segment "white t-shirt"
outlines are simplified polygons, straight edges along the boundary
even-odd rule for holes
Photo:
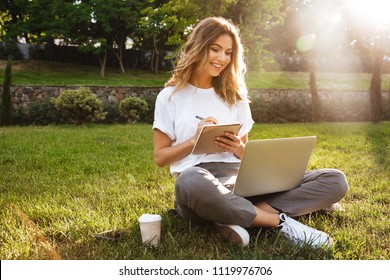
[[[248,101],[240,101],[231,107],[216,94],[213,88],[205,89],[197,88],[189,84],[186,87],[172,95],[175,87],[166,87],[158,94],[156,102],[155,109],[153,128],[158,129],[164,133],[173,140],[172,147],[186,141],[190,138],[194,136],[197,130],[199,120],[194,116],[209,117],[214,117],[221,124],[226,123],[241,122],[242,126],[238,134],[240,138],[247,134],[251,129],[254,122],[251,113]],[[232,154],[225,152],[199,155],[188,154],[185,158],[170,165],[171,174],[175,176],[187,168],[201,163],[210,162],[239,162],[240,160]]]

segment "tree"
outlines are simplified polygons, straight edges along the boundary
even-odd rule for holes
[[[248,60],[249,67],[257,70],[262,67],[264,58],[269,54],[264,47],[269,41],[265,36],[265,31],[274,25],[282,22],[283,16],[281,12],[282,0],[238,0],[234,1],[226,0],[218,0],[214,1],[204,0],[168,0],[166,1],[154,1],[155,6],[150,6],[144,10],[144,16],[141,20],[141,25],[146,38],[153,42],[154,53],[157,53],[156,42],[165,39],[166,45],[178,50],[184,43],[188,35],[196,24],[204,18],[211,16],[221,16],[231,20],[240,28]]]
[[[107,58],[107,54],[113,43],[113,36],[109,34],[112,30],[109,24],[110,11],[106,1],[96,0],[79,0],[72,3],[71,13],[65,17],[70,21],[65,31],[66,35],[65,36],[69,41],[68,43],[78,46],[83,52],[92,53],[97,56],[100,64],[100,74],[103,79],[105,74]]]
[[[3,126],[11,125],[12,123],[12,106],[11,93],[12,67],[12,63],[9,59],[5,70],[4,78],[3,89],[1,104],[1,108],[0,125]]]
[[[156,73],[160,48],[166,48],[177,51],[183,44],[193,27],[202,19],[209,16],[221,16],[230,19],[240,27],[248,58],[250,68],[255,69],[261,68],[263,59],[269,54],[263,47],[270,42],[265,36],[265,31],[282,21],[283,15],[280,10],[282,6],[282,0],[152,0],[146,1],[136,0],[15,0],[7,0],[1,3],[0,7],[9,10],[9,23],[3,28],[8,36],[16,38],[21,36],[34,43],[44,43],[48,45],[60,42],[64,45],[76,45],[86,51],[96,54],[101,64],[101,75],[104,76],[107,56],[112,50],[123,73],[124,69],[122,60],[125,43],[129,37],[133,39],[135,46],[143,49],[147,47],[153,50],[151,67]]]
[[[0,10],[4,8],[8,13],[9,20],[5,25],[5,35],[6,39],[10,39],[16,42],[20,39],[24,39],[28,43],[50,44],[54,44],[54,39],[64,36],[66,32],[63,30],[69,25],[66,16],[69,11],[67,8],[72,6],[73,1],[69,0],[36,0],[32,1],[26,0],[16,0],[12,1],[8,0],[3,3]]]
[[[317,90],[316,75],[316,68],[315,57],[321,52],[320,47],[316,42],[320,37],[320,33],[326,28],[329,28],[328,23],[320,19],[323,18],[319,15],[319,11],[326,15],[326,12],[329,12],[329,7],[323,5],[317,1],[309,1],[303,0],[293,1],[287,0],[286,3],[288,15],[287,18],[289,23],[294,21],[294,32],[290,33],[296,35],[293,37],[290,35],[286,41],[286,43],[290,48],[293,47],[292,53],[301,53],[301,56],[305,58],[307,63],[307,70],[309,73],[309,85],[311,96],[313,120],[318,122],[322,120],[321,106]],[[286,30],[283,34],[290,34],[287,30],[291,30],[287,24]],[[319,9],[320,6],[325,9]]]
[[[24,26],[26,19],[27,11],[26,11],[28,4],[29,0],[4,0],[0,2],[0,10],[2,14],[2,20],[1,24],[2,34],[2,39],[12,40],[16,42],[18,38],[18,36],[26,34],[26,30]]]
[[[370,109],[371,120],[376,123],[382,121],[383,117],[382,102],[381,78],[383,67],[384,56],[389,52],[390,46],[390,21],[386,9],[388,6],[387,2],[383,0],[374,0],[370,2],[366,2],[360,1],[356,3],[352,1],[348,1],[344,12],[349,21],[347,21],[350,31],[349,36],[361,53],[369,53],[372,58],[372,67],[371,80],[369,89]]]
[[[160,42],[166,42],[168,38],[167,33],[168,33],[164,19],[167,12],[171,9],[166,6],[167,2],[163,0],[161,1],[151,1],[150,5],[141,11],[142,16],[139,23],[139,28],[137,29],[137,33],[139,40],[137,41],[137,45],[145,49],[150,49],[152,50],[150,62],[150,72],[157,74],[158,70],[160,50],[158,46]]]
[[[307,63],[304,67],[311,72],[310,77],[314,81],[315,73],[309,70],[316,67],[315,63],[323,57],[339,57],[336,61],[337,67],[354,71],[366,70],[371,71],[371,82],[369,90],[371,118],[375,122],[379,122],[382,118],[381,76],[385,55],[390,51],[390,21],[386,11],[387,4],[386,0],[361,1],[349,0],[331,0],[327,1],[315,0],[284,0],[287,13],[286,24],[279,28],[273,46],[273,51],[281,51],[289,53],[299,52],[303,53]],[[352,64],[355,68],[343,66],[341,59],[350,55],[360,56],[363,65],[367,58],[372,59],[372,63],[358,69],[356,64]],[[310,36],[314,36],[312,40],[307,40]],[[335,65],[333,69],[338,69]]]
[[[158,72],[158,66],[160,50],[159,46],[164,45],[169,47],[177,51],[184,43],[187,35],[196,23],[205,16],[200,13],[200,8],[199,4],[203,1],[185,0],[152,0],[150,5],[142,11],[142,17],[140,20],[140,27],[138,30],[138,38],[143,38],[135,43],[138,45],[142,45],[143,49],[147,48],[152,50],[150,66],[151,72],[156,73]]]
[[[321,103],[320,102],[318,93],[317,88],[316,77],[315,72],[316,74],[315,64],[312,62],[310,62],[309,77],[309,83],[312,101],[312,115],[313,121],[318,122],[320,122],[322,119]],[[310,58],[311,61],[314,58]]]
[[[119,67],[124,74],[125,70],[123,64],[123,51],[129,37],[133,36],[140,18],[140,12],[146,4],[144,1],[138,0],[80,0],[78,5],[82,7],[80,17],[84,22],[89,16],[89,21],[87,22],[88,30],[78,34],[77,39],[82,42],[84,48],[98,55],[101,67],[101,76],[104,77],[106,62],[108,53],[112,51],[117,59]]]
[[[370,103],[370,108],[371,120],[376,123],[382,121],[383,115],[382,102],[381,79],[384,52],[383,48],[379,46],[374,52],[374,56],[373,67],[371,78],[369,91]]]
[[[267,36],[267,31],[274,26],[281,24],[285,15],[282,11],[283,1],[281,0],[276,1],[272,0],[238,0],[235,4],[228,7],[225,17],[229,17],[229,15],[233,15],[232,19],[240,28],[248,63],[249,69],[258,70],[262,69],[267,58],[271,57],[271,53],[267,50],[266,46],[270,43],[270,39]]]
[[[5,27],[6,25],[10,20],[10,18],[8,12],[3,10],[0,7],[0,40],[3,41],[5,41],[4,40],[6,33]]]
[[[143,10],[146,4],[144,1],[136,0],[111,0],[111,10],[114,8],[112,15],[109,20],[110,25],[112,28],[113,45],[112,49],[114,54],[118,61],[119,66],[122,73],[126,73],[123,64],[123,51],[133,46],[128,42],[132,42],[131,38],[134,38],[138,25],[141,15],[141,10]]]
[[[77,45],[83,51],[93,53],[98,57],[101,67],[101,76],[104,77],[107,58],[108,53],[112,50],[118,61],[119,68],[124,72],[123,59],[123,52],[129,37],[133,36],[140,18],[140,12],[147,3],[140,0],[36,0],[32,1],[26,0],[16,0],[12,1],[8,0],[0,4],[0,11],[8,11],[8,16],[9,20],[2,24],[2,28],[5,32],[6,36],[15,40],[19,37],[23,37],[29,42],[43,44],[49,46],[59,42],[63,45]],[[0,24],[4,21],[0,19]]]

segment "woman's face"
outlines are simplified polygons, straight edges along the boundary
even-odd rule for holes
[[[204,74],[209,74],[210,78],[218,76],[226,67],[230,62],[233,49],[233,40],[231,36],[227,34],[223,34],[216,39],[210,46],[208,52],[208,58],[206,62],[201,69]]]

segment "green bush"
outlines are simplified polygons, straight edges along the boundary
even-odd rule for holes
[[[58,112],[52,102],[51,102],[49,97],[47,97],[40,100],[36,100],[31,102],[29,105],[28,113],[29,117],[29,123],[27,124],[39,125],[58,124],[62,122],[60,113]]]
[[[120,114],[124,117],[130,122],[132,123],[136,122],[140,120],[140,116],[145,113],[144,112],[148,111],[148,105],[146,101],[140,98],[136,97],[127,97],[120,102],[119,107]]]
[[[13,124],[15,125],[24,126],[29,125],[31,124],[31,120],[28,114],[25,109],[21,106],[19,106],[13,113]]]
[[[126,118],[125,118],[120,114],[119,107],[119,103],[117,102],[112,103],[108,102],[104,102],[103,105],[104,111],[106,114],[106,116],[104,122],[106,124],[125,123],[127,122]]]
[[[87,88],[80,88],[76,90],[66,90],[62,92],[58,98],[52,100],[53,105],[60,111],[65,118],[72,123],[79,124],[104,120],[105,114],[103,111],[103,102],[97,98],[95,94],[93,94],[91,90]]]
[[[41,125],[58,124],[65,123],[61,114],[54,106],[49,97],[45,97],[45,98],[38,100],[31,101],[28,105],[28,108],[26,109],[22,106],[18,106],[17,110],[14,110],[12,118],[14,125],[26,126],[31,125]]]
[[[150,124],[153,123],[154,119],[154,111],[157,95],[153,94],[147,94],[143,96],[143,99],[147,102],[148,106],[148,110],[140,113],[140,120],[141,122],[150,123]]]

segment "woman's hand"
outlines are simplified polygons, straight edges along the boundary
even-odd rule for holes
[[[241,138],[238,136],[234,134],[227,132],[226,132],[224,137],[217,137],[215,141],[216,144],[220,146],[227,152],[234,154],[237,158],[241,159],[243,155],[243,154],[246,142],[247,143],[248,139],[247,135]]]
[[[204,125],[209,124],[217,124],[218,122],[215,118],[211,117],[206,117],[208,118],[205,118],[200,121],[199,121],[196,133],[192,138],[193,144],[195,144],[201,132]]]
[[[218,121],[211,117],[207,117],[199,122],[195,135],[182,143],[178,145],[172,146],[173,140],[164,133],[158,129],[154,129],[154,159],[157,164],[162,167],[171,164],[180,160],[187,156],[192,150],[196,142],[198,136],[201,131],[202,127],[206,124],[217,123]]]

